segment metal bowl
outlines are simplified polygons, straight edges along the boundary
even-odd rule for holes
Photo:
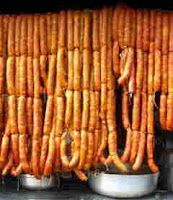
[[[24,188],[34,190],[43,190],[50,189],[56,187],[58,188],[60,185],[60,181],[59,176],[55,176],[53,175],[49,177],[43,177],[40,179],[38,179],[31,175],[25,174],[23,175],[21,175],[19,179],[20,181],[20,185]]]
[[[150,174],[138,175],[132,175],[112,174],[107,174],[103,172],[102,172],[97,175],[95,174],[90,174],[89,181],[89,185],[92,190],[99,194],[111,197],[123,198],[127,198],[140,197],[153,193],[157,187],[159,173]]]

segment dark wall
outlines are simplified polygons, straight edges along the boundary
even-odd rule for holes
[[[60,9],[67,9],[71,8],[75,9],[88,8],[98,8],[103,6],[104,5],[116,5],[117,1],[118,0],[53,0],[4,0],[0,0],[0,12],[3,13],[12,13],[33,12],[43,12],[56,11]],[[161,2],[154,0],[126,0],[120,0],[118,1],[124,2],[133,7],[139,8],[140,7],[157,8],[168,9],[172,9],[173,11],[173,1],[165,0],[159,1]]]

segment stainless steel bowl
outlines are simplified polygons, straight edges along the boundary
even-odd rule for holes
[[[89,181],[89,185],[92,190],[99,194],[111,197],[123,198],[127,198],[140,197],[147,195],[154,192],[157,187],[159,173],[150,174],[138,175],[132,175],[112,174],[107,174],[103,172],[102,172],[98,174],[90,174]]]
[[[34,190],[43,190],[50,189],[56,187],[58,188],[60,185],[60,181],[59,176],[55,176],[53,175],[49,177],[43,177],[40,179],[38,179],[31,175],[25,174],[23,175],[21,175],[19,181],[20,179],[20,185],[24,188]]]

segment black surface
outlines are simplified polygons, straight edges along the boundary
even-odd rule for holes
[[[12,0],[8,0],[4,1],[0,1],[0,12],[3,13],[24,13],[47,12],[52,12],[64,9],[74,9],[99,8],[103,6],[104,5],[116,5],[116,0],[115,1],[111,0],[85,0],[81,1],[71,0],[55,0],[57,1],[49,0],[43,0],[45,1],[37,0]]]
[[[46,12],[57,11],[61,9],[67,9],[71,8],[73,9],[94,8],[98,8],[103,6],[104,5],[110,5],[114,6],[119,2],[123,2],[129,5],[130,6],[137,8],[141,7],[154,8],[164,9],[169,10],[173,10],[173,1],[167,0],[162,1],[150,0],[121,0],[81,0],[51,0],[0,0],[0,12],[3,13],[26,13],[31,12],[29,13],[38,12]]]

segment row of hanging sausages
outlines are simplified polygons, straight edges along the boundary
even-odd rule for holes
[[[114,13],[113,18],[113,38],[115,42],[114,46],[116,46],[116,42],[117,40],[121,50],[122,50],[126,47],[136,48],[139,53],[140,49],[144,52],[143,58],[148,52],[148,69],[147,67],[148,75],[148,81],[147,92],[150,96],[157,92],[161,92],[160,101],[159,112],[160,122],[161,128],[165,130],[172,131],[173,129],[172,125],[173,115],[172,100],[173,102],[172,96],[173,80],[172,76],[173,50],[173,41],[172,43],[173,27],[172,23],[173,19],[173,15],[172,12],[153,10],[141,9],[135,10],[131,8],[127,7],[123,5],[119,5]],[[128,89],[130,93],[136,90],[141,89],[138,84],[138,78],[142,77],[143,71],[140,72],[140,75],[136,70],[136,76],[138,76],[136,82],[134,81],[133,74],[135,70],[127,65],[126,69],[124,73],[124,77],[128,78],[129,75],[130,79]],[[115,73],[118,77],[120,73],[120,68],[115,64]],[[136,65],[139,62],[135,62]],[[130,71],[132,72],[130,76]]]
[[[5,15],[0,15],[0,125],[1,135],[0,168],[2,176],[10,173],[16,176],[22,173],[29,173],[38,178],[43,175],[48,176],[52,174],[67,171],[74,171],[81,180],[87,180],[85,172],[93,168],[98,168],[102,165],[114,164],[120,171],[127,173],[129,170],[126,165],[127,161],[133,171],[139,170],[144,162],[145,155],[149,167],[152,172],[158,172],[158,167],[154,161],[154,125],[155,121],[154,110],[159,108],[159,115],[161,127],[166,130],[173,130],[173,77],[172,73],[173,63],[173,28],[172,24],[173,16],[172,12],[165,12],[154,10],[140,9],[136,10],[123,5],[119,5],[114,8],[105,8],[98,10],[86,10],[82,11],[76,10],[60,11],[59,13],[16,15],[11,16]],[[122,155],[118,155],[118,129],[117,118],[121,118],[123,127],[126,132],[126,138],[125,147]],[[160,103],[157,107],[155,101],[155,92],[160,92]],[[118,113],[116,105],[121,105],[122,112]]]
[[[89,170],[91,167],[100,165],[101,163],[112,162],[122,171],[127,172],[127,169],[117,154],[117,145],[116,110],[115,101],[116,103],[115,79],[112,66],[112,9],[105,8],[101,10],[89,11],[61,11],[56,14],[42,14],[9,16],[5,15],[0,17],[0,41],[1,57],[0,62],[1,72],[0,78],[1,98],[0,105],[1,115],[0,119],[1,133],[0,169],[3,176],[9,173],[16,176],[22,173],[29,173],[40,179],[41,175],[48,176],[54,173],[66,171],[74,171],[81,180],[88,180],[84,172]],[[109,156],[104,153],[107,148],[109,149]]]

